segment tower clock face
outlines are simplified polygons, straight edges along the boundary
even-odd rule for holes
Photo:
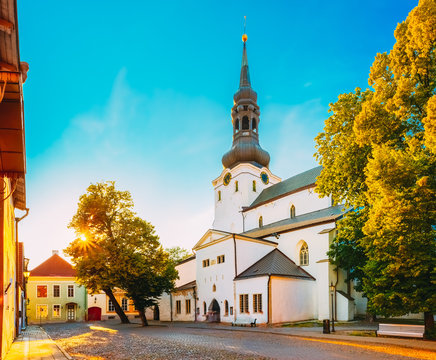
[[[269,182],[269,177],[267,173],[266,172],[262,172],[260,175],[262,181],[266,186]]]
[[[229,185],[230,182],[232,177],[230,172],[228,172],[224,177],[223,182],[225,186]]]

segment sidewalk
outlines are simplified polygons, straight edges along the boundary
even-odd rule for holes
[[[70,360],[73,358],[59,348],[56,344],[41,327],[35,325],[31,325],[19,335],[12,345],[5,359],[6,360],[26,360],[30,359],[59,360]]]
[[[184,323],[184,326],[192,328],[207,328],[228,331],[246,331],[285,336],[290,336],[316,340],[325,340],[333,342],[346,342],[365,345],[386,346],[396,346],[406,348],[431,351],[436,352],[436,341],[410,338],[385,337],[355,336],[347,334],[351,331],[361,331],[376,330],[378,326],[355,323],[355,325],[341,326],[336,326],[336,333],[327,334],[323,334],[322,327],[271,327],[261,326],[253,328],[251,327],[232,327],[231,325],[204,323]],[[168,326],[178,326],[177,322]]]

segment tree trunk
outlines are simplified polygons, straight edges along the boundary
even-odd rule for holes
[[[148,322],[146,318],[145,311],[145,309],[141,309],[137,311],[139,312],[137,313],[139,313],[142,324],[143,327],[148,326]]]
[[[424,312],[424,317],[425,331],[425,335],[429,336],[427,337],[432,337],[435,329],[434,322],[434,317],[432,312]]]
[[[128,318],[125,314],[124,312],[117,301],[112,291],[112,289],[108,288],[104,289],[103,290],[112,302],[114,306],[115,310],[121,321],[121,323],[125,324],[129,324],[130,322]]]

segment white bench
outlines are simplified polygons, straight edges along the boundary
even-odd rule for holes
[[[246,320],[239,320],[232,322],[232,326],[247,326],[256,327],[256,323],[257,319],[254,319],[254,321]]]
[[[414,325],[392,324],[379,324],[379,328],[377,332],[377,336],[381,335],[405,337],[410,337],[423,338],[425,328],[424,325]]]

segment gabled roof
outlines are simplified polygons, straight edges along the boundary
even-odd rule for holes
[[[265,225],[265,226],[247,231],[242,234],[258,237],[262,237],[277,233],[289,231],[299,228],[317,224],[325,222],[334,221],[342,217],[345,209],[344,205],[335,205],[337,206],[330,207],[312,212],[300,215],[293,218],[289,218]]]
[[[314,277],[298,266],[289,258],[278,249],[274,249],[250,267],[236,277],[235,280],[237,280],[254,277],[274,275],[278,276],[296,278],[307,280],[315,280]]]
[[[196,280],[189,282],[178,287],[173,290],[175,291],[180,291],[190,289],[192,289],[196,287]]]
[[[319,166],[312,169],[299,174],[285,180],[269,187],[263,190],[260,194],[249,207],[246,208],[242,211],[247,211],[275,199],[296,191],[299,189],[315,184],[317,178],[320,174],[323,166]]]
[[[35,268],[30,272],[30,276],[50,276],[57,277],[55,276],[64,277],[76,277],[76,272],[72,265],[58,255],[54,253],[52,256]]]
[[[260,238],[249,236],[243,233],[241,234],[233,233],[220,230],[209,229],[202,237],[193,248],[193,250],[197,250],[204,247],[208,246],[209,244],[213,244],[230,239],[234,237],[239,240],[243,240],[252,241],[265,244],[267,245],[276,246],[279,244],[276,242]]]

